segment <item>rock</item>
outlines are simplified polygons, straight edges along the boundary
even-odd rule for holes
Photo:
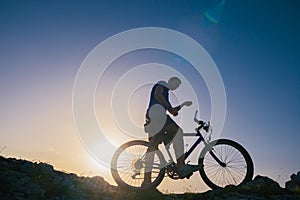
[[[294,174],[293,174],[290,176],[291,180],[286,182],[285,185],[286,189],[294,193],[300,194],[300,171],[296,174],[298,175]]]
[[[36,166],[36,171],[37,171],[42,175],[49,175],[47,176],[52,175],[54,174],[54,170],[53,166],[49,165],[50,164],[41,163]]]
[[[183,194],[163,194],[157,190],[137,192],[126,190],[109,184],[101,176],[89,177],[80,177],[73,173],[69,174],[54,170],[53,166],[46,163],[34,163],[24,160],[18,160],[14,158],[5,158],[0,156],[0,200],[21,199],[39,199],[62,200],[67,199],[85,200],[87,199],[92,200],[96,199],[111,200],[131,200],[140,199],[145,200],[149,199],[164,200],[194,200],[205,199],[214,200],[223,199],[227,200],[246,199],[262,200],[265,199],[281,200],[300,199],[300,195],[298,192],[300,172],[291,176],[291,180],[286,183],[286,189],[281,188],[278,183],[268,177],[258,176],[248,183],[238,186],[228,186],[223,189],[213,190],[198,194],[189,193]]]
[[[239,187],[240,190],[245,192],[249,192],[251,191],[253,193],[265,195],[273,195],[280,194],[284,193],[283,187],[282,189],[279,184],[273,180],[267,177],[261,176],[256,176],[253,181],[251,181]]]
[[[9,194],[14,198],[12,199],[23,199],[26,197],[33,197],[37,199],[43,199],[46,191],[43,188],[36,184],[34,182],[30,177],[23,173],[10,170],[5,173],[4,172],[5,177],[3,181],[4,183],[3,187],[5,192]]]

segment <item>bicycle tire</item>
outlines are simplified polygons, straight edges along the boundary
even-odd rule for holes
[[[236,142],[231,140],[225,139],[220,139],[211,142],[201,151],[198,162],[199,164],[203,165],[203,168],[199,170],[199,172],[204,182],[212,189],[223,188],[228,185],[240,185],[252,180],[253,176],[254,170],[253,162],[249,154],[246,149]],[[211,155],[209,151],[213,151],[217,155],[220,160],[227,165],[222,167]]]
[[[144,173],[143,169],[139,175],[143,176],[133,182],[130,178],[131,171],[128,167],[128,171],[125,171],[126,174],[125,175],[121,173],[120,164],[120,160],[123,152],[129,151],[133,152],[138,155],[131,156],[131,154],[129,159],[127,160],[132,163],[127,163],[127,164],[132,166],[133,160],[138,158],[145,153],[150,143],[142,140],[133,140],[135,141],[130,141],[120,146],[115,152],[112,158],[111,165],[111,172],[112,176],[115,181],[121,188],[135,190],[144,190],[156,188],[161,182],[163,180],[165,173],[165,169],[163,168],[159,168],[159,172],[156,172],[157,175],[150,184],[146,184],[145,186],[140,186],[143,180]],[[156,157],[156,159],[159,159],[159,162],[162,163],[164,159],[162,153],[158,149],[155,153]],[[131,151],[130,148],[135,148]],[[133,180],[134,178],[131,177]]]

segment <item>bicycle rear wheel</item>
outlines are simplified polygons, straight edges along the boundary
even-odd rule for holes
[[[239,144],[231,140],[225,139],[222,139],[211,142],[201,151],[198,163],[203,164],[203,168],[199,171],[201,176],[203,180],[209,187],[213,189],[222,188],[228,185],[239,185],[252,180],[253,174],[253,163],[251,158],[248,152]],[[214,155],[222,162],[218,163],[214,157]]]
[[[128,189],[141,190],[149,189],[157,187],[161,182],[164,178],[165,170],[162,166],[163,166],[163,155],[159,150],[155,151],[153,163],[151,163],[152,167],[151,174],[151,183],[142,186],[144,180],[145,164],[145,155],[147,151],[149,144],[148,142],[140,140],[135,140],[126,143],[120,146],[116,151],[113,156],[111,164],[111,172],[113,178],[120,187]]]

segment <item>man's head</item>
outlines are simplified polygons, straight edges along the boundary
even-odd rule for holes
[[[173,77],[169,79],[167,84],[169,89],[171,90],[171,91],[176,89],[180,86],[181,82],[181,80],[177,77]]]

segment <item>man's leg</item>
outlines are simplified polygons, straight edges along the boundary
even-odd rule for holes
[[[176,135],[173,140],[173,146],[177,160],[177,168],[180,169],[184,164],[185,166],[185,161],[184,148],[183,131],[180,127],[179,129],[178,127]]]
[[[167,137],[170,138],[172,138],[173,140],[167,142],[173,142],[173,146],[175,153],[177,161],[177,168],[181,168],[185,164],[184,159],[185,161],[184,154],[184,145],[183,134],[183,130],[174,122],[172,123],[170,123],[166,128],[167,134],[169,134],[171,135]],[[172,139],[168,139],[170,140]]]
[[[181,178],[188,177],[195,171],[199,170],[202,167],[198,165],[186,165],[185,162],[184,148],[183,131],[175,122],[174,123],[169,125],[168,128],[168,133],[173,134],[174,134],[174,130],[176,134],[172,141],[173,142],[173,146],[177,160],[177,167],[179,175]]]
[[[145,158],[145,165],[144,180],[143,184],[151,183],[151,173],[153,165],[154,158],[155,152],[158,148],[158,144],[155,140],[154,142],[154,138],[149,138],[150,145],[147,150],[147,152]]]

